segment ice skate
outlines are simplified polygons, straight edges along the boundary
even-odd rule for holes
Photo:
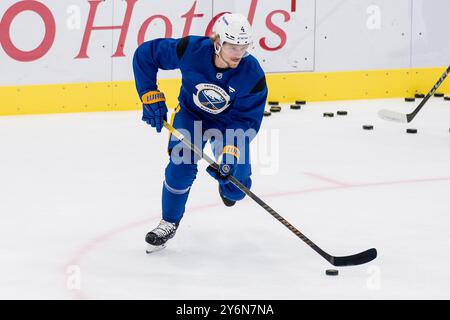
[[[236,201],[231,200],[227,198],[225,198],[221,190],[220,185],[219,186],[219,193],[222,200],[225,205],[225,206],[230,207],[234,206],[236,202]]]
[[[145,239],[147,243],[147,247],[146,252],[149,253],[155,252],[164,249],[166,246],[166,242],[174,236],[178,227],[178,224],[168,222],[164,220],[161,220],[158,226],[147,234]]]

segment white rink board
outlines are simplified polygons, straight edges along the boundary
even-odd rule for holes
[[[412,38],[412,67],[429,67],[437,65],[450,65],[450,40],[449,36],[450,24],[448,14],[450,11],[450,1],[444,0],[414,0],[413,5],[413,29]]]
[[[314,71],[314,38],[315,0],[304,0],[302,1],[297,1],[297,7],[295,12],[291,12],[291,5],[290,1],[259,1],[255,9],[253,25],[256,26],[255,31],[255,49],[254,54],[259,60],[265,71],[272,72],[289,72],[310,71]],[[235,0],[231,1],[227,0],[216,0],[214,3],[214,16],[222,12],[233,11],[247,13],[251,11],[251,5],[255,1],[247,0]],[[283,30],[281,34],[276,33],[268,32],[268,25],[272,21]],[[282,44],[283,37],[285,37],[285,45],[279,49],[275,49]],[[260,41],[263,41],[265,48],[262,47]]]
[[[410,67],[411,27],[411,0],[405,0],[350,0],[344,1],[322,0],[317,3],[316,28],[316,71],[338,71],[406,68]]]
[[[239,11],[252,18],[255,32],[255,53],[266,72],[338,71],[443,66],[449,64],[450,44],[446,33],[450,28],[450,21],[444,14],[450,10],[450,2],[443,0],[340,0],[311,0],[297,1],[297,10],[292,12],[291,1],[235,0],[191,0],[187,1],[169,0],[165,1],[121,0],[92,1],[74,0],[69,3],[61,1],[28,1],[2,0],[0,4],[1,31],[0,62],[0,86],[63,83],[75,83],[132,80],[131,60],[138,43],[139,34],[145,41],[167,35],[176,38],[183,36],[185,30],[190,34],[205,35],[208,26],[216,14],[223,11]],[[113,56],[119,47],[119,38],[122,30],[116,29],[86,31],[88,19],[93,9],[97,3],[93,24],[94,27],[127,26],[122,55]],[[28,61],[20,61],[29,51],[34,52],[43,40],[48,40],[42,54]],[[91,36],[86,47],[87,57],[79,58],[85,34]],[[161,72],[160,77],[179,77],[179,72]],[[143,24],[152,16],[153,20],[143,32]],[[9,40],[18,53],[11,51]],[[52,33],[55,37],[51,43]],[[126,14],[129,7],[131,13]]]
[[[137,2],[130,25],[130,30],[125,45],[127,57],[113,59],[113,81],[123,81],[133,79],[133,71],[131,67],[132,61],[131,61],[134,51],[137,47],[138,41],[137,36],[143,24],[149,17],[157,15],[167,17],[166,22],[160,18],[156,18],[149,24],[145,34],[145,41],[158,38],[164,37],[169,28],[172,30],[171,37],[178,38],[182,36],[187,23],[187,19],[181,17],[194,8],[196,16],[191,21],[189,34],[200,35],[204,35],[206,27],[212,18],[212,13],[213,1],[196,1],[194,7],[194,1],[179,1],[171,0],[169,1],[141,1]],[[181,74],[178,70],[170,71],[161,70],[157,73],[159,78],[180,78]],[[115,4],[117,12],[124,12],[126,6],[123,0],[115,0]],[[123,14],[114,16],[114,24],[119,25],[123,23]],[[118,43],[120,35],[120,31],[116,29],[113,33],[113,43]]]

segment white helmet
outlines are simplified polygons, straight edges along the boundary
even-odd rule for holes
[[[213,31],[216,34],[220,37],[220,43],[222,47],[224,42],[237,45],[245,45],[249,44],[251,48],[253,42],[252,35],[252,27],[248,21],[246,17],[241,14],[237,13],[232,14],[228,13],[222,15],[215,24]]]

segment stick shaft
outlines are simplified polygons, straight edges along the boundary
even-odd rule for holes
[[[431,89],[428,93],[423,99],[413,112],[407,115],[407,121],[409,122],[413,120],[414,118],[426,103],[429,99],[436,91],[444,81],[449,73],[450,73],[450,66],[448,66],[448,67],[441,76],[436,83]]]

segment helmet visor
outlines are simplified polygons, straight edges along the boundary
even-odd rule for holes
[[[225,42],[222,47],[222,50],[226,52],[228,54],[234,56],[239,56],[244,57],[248,55],[251,47],[251,44],[247,44],[243,45],[232,44]]]

